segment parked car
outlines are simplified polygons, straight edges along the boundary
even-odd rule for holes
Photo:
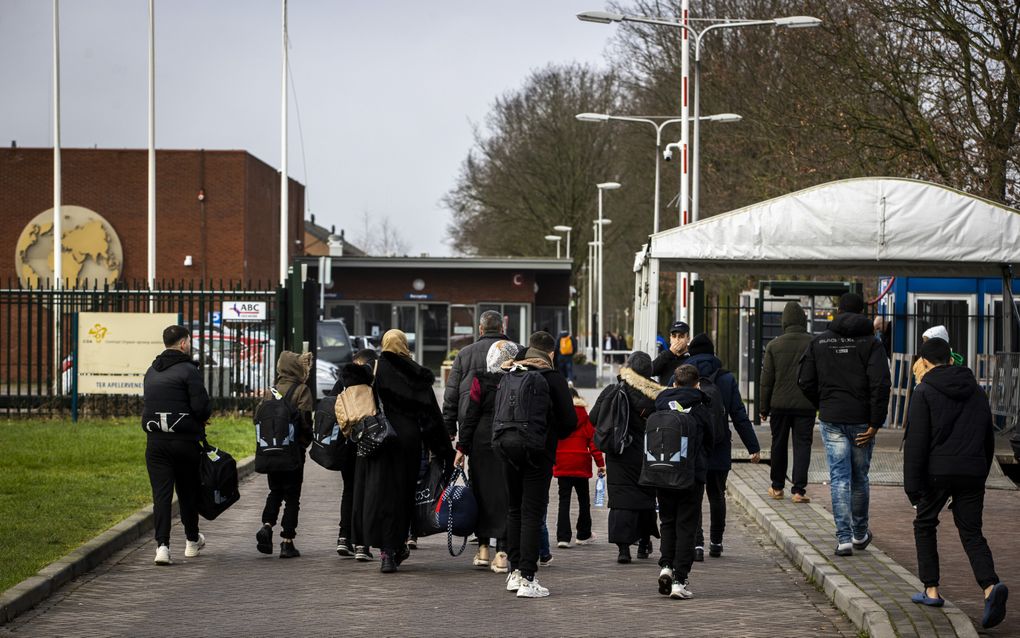
[[[374,337],[366,335],[361,335],[359,336],[352,336],[351,340],[354,351],[357,352],[366,349],[374,350],[377,354],[381,352],[381,339],[378,337]]]
[[[320,399],[324,397],[326,392],[332,389],[339,377],[339,367],[331,363],[320,358],[316,358],[316,398]]]
[[[320,320],[317,326],[317,344],[316,359],[328,361],[338,367],[353,361],[354,349],[345,325],[341,320]]]

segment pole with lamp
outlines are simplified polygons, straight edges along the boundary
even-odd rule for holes
[[[571,313],[571,305],[573,302],[573,297],[576,290],[573,286],[573,265],[571,262],[570,292],[567,310],[567,331],[573,336],[573,325]],[[567,225],[556,225],[552,229],[559,233],[566,233],[566,241],[565,258],[571,260],[571,243],[570,239],[571,235],[572,227]],[[559,256],[559,249],[556,254]]]
[[[565,255],[566,259],[571,259],[571,243],[570,239],[572,228],[571,226],[563,225],[557,225],[553,227],[554,231],[561,233],[566,233],[566,246]]]
[[[596,373],[598,383],[602,380],[604,363],[602,353],[604,348],[602,339],[604,326],[604,227],[609,221],[603,218],[604,202],[604,191],[620,189],[621,184],[614,182],[604,182],[596,185],[598,192],[598,199],[597,244],[596,248],[598,265],[598,299],[597,322],[597,355],[598,359]]]
[[[598,242],[593,240],[588,243],[587,276],[587,302],[585,310],[585,322],[587,337],[587,356],[590,361],[594,359],[593,324],[593,283],[595,266],[595,248]],[[593,224],[593,237],[597,237],[597,225]]]
[[[560,250],[562,238],[560,235],[555,235],[551,234],[544,236],[545,240],[556,243],[556,258],[559,259],[561,258],[561,250]]]

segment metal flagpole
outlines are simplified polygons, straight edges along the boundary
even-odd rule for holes
[[[681,180],[679,210],[679,225],[685,225],[689,220],[689,207],[690,203],[689,190],[690,185],[689,174],[689,150],[690,146],[689,121],[689,75],[690,67],[688,29],[681,29],[682,44],[681,49],[681,152],[680,162],[681,174]],[[677,273],[676,288],[675,318],[687,321],[687,305],[685,295],[687,284],[687,273]],[[681,19],[683,24],[688,24],[690,4],[689,0],[682,0],[681,7],[682,12]]]
[[[53,5],[53,157],[53,243],[54,257],[53,261],[54,273],[52,287],[55,292],[53,308],[53,356],[54,394],[60,393],[60,384],[62,376],[61,363],[61,298],[63,284],[62,273],[62,212],[61,208],[62,194],[60,122],[60,90],[59,17],[59,0],[54,0]]]
[[[282,75],[281,98],[281,188],[280,211],[280,284],[284,285],[287,279],[289,260],[289,240],[288,233],[289,227],[288,162],[288,97],[287,93],[288,83],[288,47],[287,24],[287,0],[282,0]]]
[[[148,6],[149,20],[148,77],[148,164],[147,187],[147,222],[148,226],[147,237],[147,273],[148,287],[150,291],[155,289],[156,269],[156,167],[155,144],[155,79],[154,75],[155,63],[154,28],[154,0],[149,0]],[[155,310],[150,296],[150,313]]]

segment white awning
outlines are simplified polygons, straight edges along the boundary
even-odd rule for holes
[[[1020,265],[1020,211],[943,186],[916,180],[889,178],[858,178],[827,183],[652,235],[650,257],[661,261],[662,270],[736,274],[798,274],[837,273],[863,275],[938,276],[1001,276],[1001,264]]]

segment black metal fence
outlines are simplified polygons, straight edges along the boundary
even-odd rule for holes
[[[180,322],[192,331],[192,351],[201,370],[215,408],[220,411],[250,410],[273,379],[275,360],[274,328],[280,291],[270,282],[220,282],[212,286],[177,281],[161,282],[152,292],[141,282],[112,286],[94,282],[60,290],[51,289],[48,282],[40,288],[24,288],[14,279],[0,293],[0,413],[52,416],[68,415],[72,407],[76,343],[75,318],[79,312],[178,313]],[[82,415],[100,416],[141,414],[141,396],[97,394],[78,397],[77,406]],[[266,320],[230,323],[221,314],[224,302],[265,302]]]

